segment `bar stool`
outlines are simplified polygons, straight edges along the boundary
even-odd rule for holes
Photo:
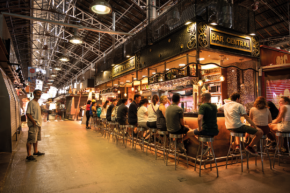
[[[125,134],[127,126],[128,125],[120,125],[120,134],[121,134],[123,139],[123,143],[125,146],[126,149],[127,137],[126,140],[126,144],[125,141]]]
[[[118,133],[119,123],[117,122],[115,122],[115,127],[113,129],[113,142],[118,141],[117,140],[117,137]],[[118,142],[116,142],[116,143],[117,143]]]
[[[176,161],[177,149],[177,140],[180,139],[182,140],[181,143],[183,143],[183,138],[183,134],[169,134],[169,141],[170,139],[168,154],[167,152],[166,167],[168,164],[168,156],[170,152],[170,148],[171,140],[174,140],[174,149],[175,165],[175,171],[177,167]],[[188,158],[186,152],[185,152],[187,163],[187,168],[188,166]],[[178,154],[178,164],[179,162],[179,152]]]
[[[266,144],[265,142],[264,144],[264,140],[266,140],[267,136],[265,135],[263,135],[260,140],[260,152],[257,153],[260,154],[261,158],[262,172],[264,172],[263,161],[263,155],[267,155],[270,163],[270,169],[272,169],[271,162],[271,160],[268,149],[266,146],[265,148]],[[257,156],[255,156],[255,164],[257,167]],[[247,159],[249,159],[249,155],[248,153]],[[266,153],[264,151],[265,149]]]
[[[165,161],[166,154],[166,143],[168,132],[169,131],[164,131],[158,130],[157,133],[161,136],[163,136],[163,149],[164,163],[166,160]]]
[[[107,123],[107,122],[106,118],[102,118],[102,126],[103,134],[101,134],[105,137],[106,137]]]
[[[114,137],[113,138],[114,134],[115,122],[111,121],[112,122],[109,122],[108,134],[109,138],[108,138],[110,141],[111,135],[113,139]]]
[[[141,143],[141,148],[143,151],[144,153],[144,141],[145,139],[143,135],[144,135],[145,128],[141,127],[137,127],[137,132],[138,130],[135,146],[135,151],[136,149],[136,148],[138,141],[138,137],[141,133],[141,139],[139,143],[140,145]]]
[[[231,155],[232,157],[232,162],[233,160],[233,156],[237,156],[234,154],[233,153],[234,149],[233,151],[231,151],[232,141],[232,137],[237,137],[241,138],[240,141],[239,145],[240,147],[241,166],[241,170],[243,173],[243,158],[242,143],[243,142],[244,142],[244,141],[245,133],[242,133],[230,132],[230,136],[231,136],[230,140],[230,144],[229,149],[227,154],[226,163],[226,170],[227,168],[228,160],[228,156]],[[248,158],[247,160],[247,169],[248,167]],[[244,144],[244,143],[243,144],[244,149],[245,149]],[[247,156],[247,153],[246,154]]]
[[[129,127],[131,129],[131,133],[132,137],[130,140],[132,145],[132,150],[134,147],[134,131],[135,125],[128,125],[128,129]]]
[[[289,141],[290,133],[290,132],[277,132],[276,135],[278,138],[277,144],[274,156],[274,160],[273,167],[274,169],[275,164],[275,160],[277,154],[278,157],[278,164],[280,167],[280,157],[290,157]],[[279,147],[280,139],[280,138],[286,137],[287,139],[288,155],[288,156],[284,154],[280,153]]]
[[[203,161],[208,162],[210,162],[210,168],[212,171],[212,162],[214,159],[214,161],[216,165],[217,177],[219,177],[217,164],[212,143],[213,143],[214,139],[214,137],[212,136],[200,135],[198,136],[199,144],[198,150],[197,152],[195,162],[195,172],[196,170],[196,166],[198,157],[200,156],[198,154],[201,146],[201,153],[199,162],[200,162],[199,175],[201,178],[201,165]],[[213,159],[209,159],[207,160],[203,160],[203,143],[207,143],[208,142],[212,142],[210,143],[211,145],[210,150],[212,153]],[[211,157],[211,156],[212,155],[208,156]]]
[[[148,142],[146,150],[146,154],[147,156],[147,152],[150,145],[150,148],[151,151],[151,145],[150,144],[151,140],[152,133],[154,137],[154,141],[155,155],[155,159],[157,159],[157,154],[156,139],[157,129],[155,128],[150,128],[149,131],[150,133]]]

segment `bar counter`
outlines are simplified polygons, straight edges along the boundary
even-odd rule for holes
[[[217,125],[218,123],[219,134],[216,136],[214,138],[213,146],[216,157],[222,157],[226,156],[228,151],[230,139],[230,132],[226,129],[225,124],[225,118],[223,113],[217,113]],[[198,113],[184,113],[185,126],[186,125],[188,125],[191,129],[195,129],[198,128]],[[188,155],[195,158],[198,146],[198,140],[195,141],[190,141],[191,144],[189,145],[188,150]]]

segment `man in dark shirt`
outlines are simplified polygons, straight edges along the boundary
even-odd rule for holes
[[[184,139],[184,143],[187,143],[190,142],[186,139],[190,139],[196,141],[196,138],[194,137],[193,130],[192,130],[185,126],[184,122],[183,113],[183,109],[178,106],[178,105],[180,102],[180,96],[178,93],[174,93],[172,99],[172,104],[166,109],[165,118],[166,116],[166,121],[167,131],[172,134],[185,134],[183,138]],[[184,144],[180,143],[180,141],[179,140],[178,147],[181,152],[185,152]]]
[[[209,93],[203,93],[201,97],[202,103],[204,103],[200,106],[199,110],[198,121],[198,128],[194,130],[194,134],[197,135],[201,135],[214,136],[218,135],[219,132],[217,122],[217,106],[214,104],[210,103],[211,98],[211,94]],[[203,155],[205,155],[210,151],[211,147],[211,142],[208,142],[208,146],[204,151]]]
[[[130,125],[137,125],[138,120],[137,119],[137,110],[139,106],[139,104],[141,100],[141,95],[139,94],[135,94],[134,96],[134,100],[131,104],[129,108],[128,121]]]
[[[217,106],[214,104],[210,103],[211,98],[211,94],[209,93],[203,93],[201,97],[202,103],[204,103],[200,106],[199,110],[198,121],[198,128],[194,130],[194,134],[197,135],[203,135],[214,136],[218,135],[219,132],[217,122]]]
[[[128,123],[126,119],[128,112],[128,107],[126,106],[128,102],[126,98],[124,99],[119,99],[121,100],[121,104],[118,106],[117,113],[117,120],[120,125],[127,125]]]
[[[117,99],[113,99],[111,105],[108,107],[106,117],[107,121],[111,121],[111,119],[112,109],[116,106],[117,102]]]

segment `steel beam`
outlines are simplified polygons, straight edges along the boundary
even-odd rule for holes
[[[7,16],[30,20],[44,22],[67,27],[75,28],[79,30],[84,30],[96,32],[111,34],[118,35],[124,35],[131,36],[134,34],[124,32],[120,32],[109,30],[105,30],[88,27],[71,24],[51,20],[41,19],[43,18],[38,18],[27,16],[16,14],[9,13],[3,12],[2,13],[2,14]]]

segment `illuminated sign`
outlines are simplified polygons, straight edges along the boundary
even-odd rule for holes
[[[112,77],[115,77],[124,73],[135,69],[135,57],[131,57],[131,58],[113,67],[112,72]]]
[[[252,42],[250,37],[244,36],[240,36],[233,34],[221,31],[214,29],[211,28],[210,31],[210,44],[216,46],[224,47],[227,48],[234,49],[247,52],[252,52]]]

